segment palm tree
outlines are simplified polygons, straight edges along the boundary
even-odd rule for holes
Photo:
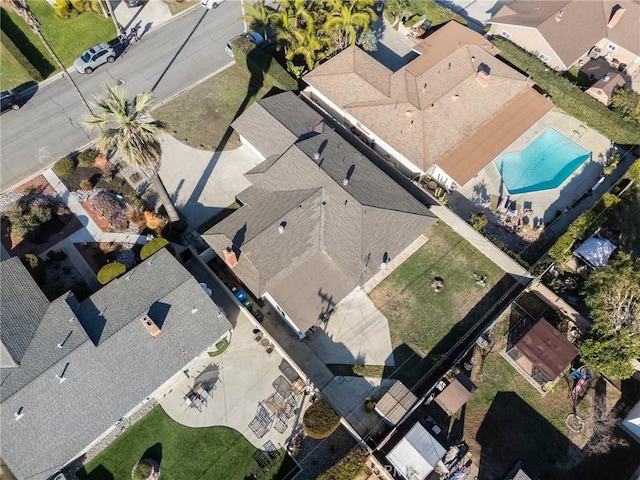
[[[368,29],[372,21],[376,20],[377,16],[372,7],[374,4],[374,0],[329,0],[328,3],[331,9],[331,13],[325,24],[325,29],[329,32],[335,32],[337,35],[337,42],[340,49],[344,48],[348,45],[352,46],[356,41],[359,31]]]
[[[314,18],[309,8],[313,5],[306,0],[278,0],[278,9],[269,14],[268,20],[275,30],[277,39],[277,46],[284,49],[286,55],[291,48],[295,48],[296,42],[296,32],[303,30],[308,30],[314,28]]]
[[[268,41],[268,35],[267,31],[269,26],[269,17],[272,12],[272,8],[265,5],[265,0],[258,0],[257,2],[251,3],[247,1],[243,1],[242,4],[244,10],[244,14],[239,16],[238,18],[248,23],[249,27],[252,31],[262,32],[266,41]]]
[[[293,34],[295,40],[294,44],[290,47],[286,55],[287,60],[292,60],[297,56],[304,58],[305,64],[308,70],[312,70],[319,61],[326,57],[328,49],[332,43],[331,38],[318,33],[314,27],[307,29],[294,31]]]
[[[171,222],[180,222],[180,217],[171,200],[163,183],[158,174],[162,152],[159,135],[164,129],[164,125],[160,122],[152,119],[149,113],[152,100],[152,92],[141,92],[133,100],[129,100],[126,91],[120,87],[104,85],[106,96],[97,99],[93,102],[98,113],[94,115],[87,115],[83,120],[84,125],[90,130],[99,130],[101,135],[96,144],[96,148],[104,154],[114,148],[124,163],[135,167],[148,175]]]

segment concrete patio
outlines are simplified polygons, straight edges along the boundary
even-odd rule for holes
[[[527,215],[529,225],[547,224],[551,222],[558,211],[562,212],[590,189],[601,175],[611,143],[607,138],[556,108],[543,117],[510,146],[504,152],[520,151],[546,129],[552,127],[592,153],[591,158],[584,163],[558,188],[510,195],[503,183],[495,162],[491,162],[470,181],[448,197],[449,204],[461,218],[467,219],[473,211],[481,211],[484,203],[492,194],[503,198],[509,195],[510,201],[515,201],[519,205],[530,204],[532,212]],[[488,217],[490,221],[496,221],[497,217],[491,213]]]
[[[282,358],[276,351],[268,355],[264,347],[254,340],[253,325],[241,314],[233,330],[230,344],[226,351],[220,355],[212,358],[205,354],[192,368],[185,372],[185,376],[158,401],[170,417],[181,424],[191,427],[202,427],[220,425],[232,428],[243,434],[255,447],[262,448],[267,441],[271,441],[276,447],[283,447],[294,433],[298,431],[304,410],[308,405],[307,396],[301,393],[296,397],[296,408],[283,433],[278,432],[274,427],[276,418],[264,436],[258,437],[249,426],[259,408],[260,403],[276,392],[273,383],[282,373],[279,368]],[[198,376],[206,369],[213,365],[219,369],[219,377],[201,409],[190,407],[185,403],[185,396],[196,384]]]

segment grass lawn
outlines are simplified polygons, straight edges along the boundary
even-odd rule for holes
[[[443,222],[439,223],[426,232],[429,241],[372,291],[370,296],[376,306],[389,320],[393,348],[406,344],[421,355],[425,355],[437,346],[440,353],[444,352],[465,332],[480,319],[487,310],[502,296],[513,281],[509,277],[503,281],[504,272]],[[444,279],[444,288],[439,292],[435,292],[431,285],[435,276]],[[476,283],[474,272],[487,277],[484,288]],[[493,288],[500,282],[500,288]],[[446,336],[448,340],[443,343]]]
[[[16,87],[31,81],[31,77],[22,67],[17,61],[6,49],[2,48],[0,51],[0,89],[16,89]]]
[[[83,480],[123,479],[130,478],[133,465],[145,455],[159,462],[163,480],[202,479],[213,479],[242,480],[249,477],[255,464],[252,457],[258,450],[238,432],[226,427],[191,428],[180,425],[167,416],[163,409],[159,405],[123,434],[105,450],[78,472],[78,479]],[[284,462],[287,466],[281,466],[279,461],[271,476],[267,474],[264,479],[284,479],[286,475],[282,468],[291,471],[291,463],[287,458]]]
[[[154,117],[166,123],[169,132],[180,141],[195,148],[214,151],[237,148],[240,144],[239,135],[229,127],[231,122],[245,110],[250,104],[264,96],[268,91],[250,82],[250,74],[239,66],[235,65],[217,75],[154,111]]]
[[[111,40],[116,37],[115,29],[112,20],[96,13],[84,13],[74,18],[66,20],[56,15],[52,7],[44,0],[34,0],[29,2],[29,7],[42,25],[42,33],[65,66],[70,66],[79,55],[89,47],[99,42]],[[7,12],[13,24],[10,28],[16,28],[20,30],[23,39],[18,41],[11,35],[15,43],[20,45],[24,53],[41,73],[45,77],[52,74],[57,68],[54,61],[41,43],[37,36],[31,31],[22,18],[12,11]],[[25,52],[23,47],[25,38],[31,44]]]
[[[475,379],[477,389],[466,405],[464,412],[464,438],[475,458],[480,464],[481,478],[496,478],[501,476],[520,459],[542,478],[554,478],[560,465],[569,465],[571,459],[581,458],[581,451],[589,437],[584,433],[573,433],[565,425],[566,416],[572,412],[572,402],[567,384],[562,380],[544,397],[529,384],[497,351],[488,355],[485,360],[482,380]],[[578,406],[578,414],[586,419],[591,413],[591,398],[589,393]]]

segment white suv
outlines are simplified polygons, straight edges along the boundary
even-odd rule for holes
[[[114,62],[117,56],[115,49],[106,42],[102,42],[88,49],[78,58],[74,62],[75,69],[80,73],[90,74],[99,66],[105,63],[110,63]]]

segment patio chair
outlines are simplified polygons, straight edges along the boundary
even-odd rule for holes
[[[265,349],[266,353],[270,356],[271,356],[273,352],[275,347],[274,344],[270,343]]]
[[[255,335],[254,339],[256,342],[260,342],[263,338],[263,336],[262,332],[260,332]]]

